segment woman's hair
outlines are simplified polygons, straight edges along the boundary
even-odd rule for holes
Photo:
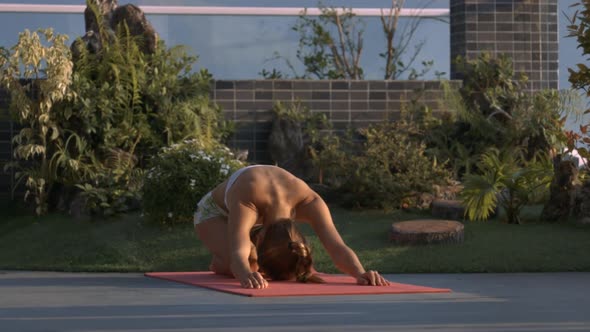
[[[294,279],[299,282],[323,283],[325,281],[317,275],[312,273],[312,263],[311,248],[308,246],[304,237],[297,228],[294,221],[290,219],[281,219],[269,225],[255,229],[251,233],[251,238],[257,250],[259,270],[266,277],[276,280],[289,280]]]

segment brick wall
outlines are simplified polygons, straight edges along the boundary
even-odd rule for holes
[[[9,101],[7,92],[1,89],[0,90],[0,199],[5,199],[11,196],[11,189],[13,185],[14,174],[11,172],[4,172],[4,166],[11,159],[12,153],[12,146],[10,143],[14,133],[14,123],[10,119],[8,112],[8,105]]]
[[[233,148],[249,150],[249,160],[257,162],[271,162],[267,141],[271,130],[273,115],[272,108],[275,102],[288,103],[298,101],[312,111],[326,114],[336,130],[344,130],[350,127],[357,128],[387,119],[397,119],[403,103],[417,98],[431,107],[435,112],[439,107],[439,100],[442,95],[439,81],[365,81],[327,80],[317,81],[295,80],[240,80],[236,81],[216,81],[212,97],[222,108],[226,118],[235,122],[238,129],[230,144]]]
[[[482,52],[489,52],[494,55],[505,54],[512,57],[515,71],[525,73],[529,79],[529,89],[533,91],[545,89],[557,89],[559,80],[558,75],[558,11],[557,0],[450,0],[451,26],[451,59],[461,56],[471,60]],[[461,74],[451,63],[451,79],[461,79]]]

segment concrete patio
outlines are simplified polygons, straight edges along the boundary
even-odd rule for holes
[[[0,271],[0,331],[194,331],[459,331],[590,331],[590,273],[496,274],[412,274],[387,276],[391,281],[454,289],[450,294],[413,294],[401,295],[250,298],[145,277],[140,274],[24,272]]]

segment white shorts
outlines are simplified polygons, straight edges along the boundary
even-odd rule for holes
[[[214,201],[211,192],[209,192],[201,199],[197,205],[197,209],[194,215],[194,225],[201,223],[206,220],[216,217],[227,217],[227,212],[217,205]]]

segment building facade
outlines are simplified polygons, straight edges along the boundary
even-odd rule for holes
[[[451,79],[462,79],[461,74],[452,60],[459,56],[468,59],[472,59],[482,52],[488,52],[494,55],[504,54],[512,58],[514,68],[517,73],[523,73],[528,77],[530,90],[557,89],[559,84],[559,69],[558,5],[557,0],[450,0],[451,57]]]

